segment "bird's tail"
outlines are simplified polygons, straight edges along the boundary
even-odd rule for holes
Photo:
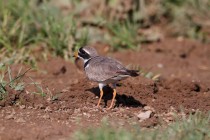
[[[139,76],[139,72],[138,74],[139,71],[137,70],[127,70],[128,74],[133,77]]]

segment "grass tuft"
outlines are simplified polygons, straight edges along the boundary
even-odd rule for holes
[[[8,93],[9,95],[8,90],[20,91],[23,91],[25,87],[25,85],[23,81],[22,83],[22,79],[25,75],[30,69],[26,70],[25,72],[21,73],[22,67],[19,71],[17,75],[13,77],[12,74],[10,67],[9,68],[8,66],[7,71],[3,71],[6,69],[2,68],[0,69],[5,69],[1,72],[0,79],[0,100],[3,100],[7,97]],[[8,80],[6,79],[6,75],[8,75]]]
[[[127,49],[136,49],[143,43],[147,43],[160,40],[165,33],[174,36],[182,36],[197,39],[205,42],[209,41],[209,22],[210,16],[209,12],[210,2],[209,0],[187,0],[183,1],[179,0],[159,0],[155,1],[151,0],[147,1],[143,0],[122,1],[118,0],[104,1],[94,1],[88,2],[84,0],[74,1],[57,1],[47,0],[41,1],[19,0],[1,0],[0,3],[0,58],[3,62],[4,60],[10,58],[12,63],[29,63],[36,67],[35,62],[38,58],[34,56],[34,50],[38,50],[39,58],[39,59],[44,60],[48,58],[45,54],[49,55],[60,56],[66,59],[69,59],[72,53],[72,49],[79,48],[94,40],[100,39],[100,41],[113,47],[112,50]],[[155,34],[152,26],[164,25],[164,30],[160,29]],[[88,28],[92,29],[88,33]],[[40,55],[45,58],[40,58]]]
[[[138,25],[129,21],[124,21],[126,22],[116,22],[112,23],[107,26],[111,35],[110,43],[112,47],[113,45],[114,50],[116,50],[120,48],[133,49],[137,47],[140,42],[139,36],[138,35]]]
[[[136,140],[134,139],[143,140],[169,140],[167,139],[174,140],[206,140],[210,139],[210,114],[207,116],[199,112],[198,112],[193,115],[192,114],[187,118],[183,118],[165,127],[160,127],[156,129],[142,129],[134,127],[133,128],[128,130],[126,129],[114,128],[109,125],[102,124],[102,126],[97,128],[89,128],[85,130],[76,131],[73,137],[76,140]]]
[[[52,55],[60,56],[66,58],[70,58],[71,49],[77,46],[81,46],[87,43],[87,35],[85,35],[80,38],[78,38],[77,28],[74,20],[72,15],[64,16],[61,10],[53,5],[46,1],[38,5],[35,1],[24,0],[22,1],[10,0],[8,1],[0,1],[0,50],[7,56],[11,57],[13,54],[13,52],[19,52],[20,49],[27,53],[20,53],[16,55],[31,54],[28,56],[34,56],[27,50],[33,50],[33,46],[40,46],[40,44],[47,44],[43,45]],[[22,62],[23,59],[17,59]],[[25,62],[29,59],[24,59]]]
[[[142,68],[138,65],[128,65],[127,67],[128,69],[137,70],[140,74],[141,76],[151,79],[155,81],[158,81],[161,75],[156,73],[151,72],[150,70],[146,70]]]

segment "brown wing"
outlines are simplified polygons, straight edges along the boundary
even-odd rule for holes
[[[123,72],[123,75],[128,75],[127,70],[120,62],[114,59],[107,57],[94,57],[96,58],[92,58],[89,62],[89,66],[85,68],[86,74],[90,80],[97,81],[104,81],[110,78],[115,77],[122,74]]]

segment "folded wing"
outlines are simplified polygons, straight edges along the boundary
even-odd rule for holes
[[[106,81],[108,79],[119,77],[125,77],[134,76],[138,76],[137,72],[133,70],[129,70],[124,67],[120,62],[114,59],[107,57],[98,57],[91,59],[91,61],[89,63],[89,67],[85,68],[86,73],[89,79],[95,81]]]

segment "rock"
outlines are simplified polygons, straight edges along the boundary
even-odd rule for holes
[[[10,120],[10,119],[14,119],[14,114],[10,114],[10,115],[5,116],[5,119]]]
[[[36,109],[44,109],[45,108],[43,104],[39,103],[41,104],[37,104],[33,107]]]
[[[82,114],[88,118],[92,117],[91,116],[91,114],[83,112],[85,113]]]
[[[149,106],[145,106],[144,109],[146,111],[150,111],[155,112],[155,109]]]
[[[163,64],[159,63],[157,65],[158,68],[163,68]]]
[[[45,119],[50,119],[50,116],[47,114],[42,117]]]
[[[16,122],[21,123],[25,123],[26,121],[22,118],[18,118],[16,121]]]
[[[33,109],[33,107],[31,106],[29,106],[28,109]]]
[[[25,109],[27,107],[24,105],[20,105],[20,107],[19,105],[20,109]]]
[[[79,82],[79,80],[77,79],[75,79],[73,80],[72,81],[73,84],[78,84]]]
[[[47,108],[46,106],[45,112],[52,112],[52,110],[50,106],[48,106]]]
[[[69,89],[64,89],[60,92],[63,93],[69,92]]]
[[[147,110],[149,111],[139,113],[137,116],[140,120],[144,120],[150,118],[152,113],[152,111],[151,110]]]

